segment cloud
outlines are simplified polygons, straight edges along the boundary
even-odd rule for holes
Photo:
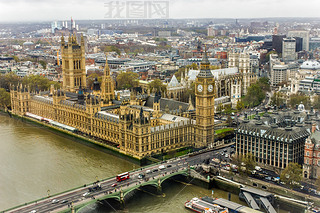
[[[320,1],[316,0],[266,0],[169,0],[169,18],[248,18],[271,17],[319,17],[318,10],[320,7]],[[45,21],[69,19],[71,16],[75,19],[104,19],[107,8],[103,4],[111,1],[107,0],[84,0],[80,1],[74,0],[12,0],[0,0],[0,9],[1,7],[0,21]]]

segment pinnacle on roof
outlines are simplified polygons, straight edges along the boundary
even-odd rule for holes
[[[202,59],[201,64],[206,64],[210,65],[210,63],[207,56],[207,49],[205,45],[205,52]]]
[[[180,86],[180,85],[175,75],[173,75],[168,85],[171,87],[175,87]]]
[[[205,50],[202,60],[200,64],[200,74],[199,72],[198,77],[213,77],[213,76],[210,69],[210,63],[207,56],[207,49],[205,45]]]

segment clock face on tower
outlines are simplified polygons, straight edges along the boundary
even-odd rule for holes
[[[197,89],[200,93],[201,92],[203,91],[203,87],[200,83],[197,87]]]
[[[213,85],[209,84],[211,85],[208,85],[208,91],[211,92],[213,91]]]

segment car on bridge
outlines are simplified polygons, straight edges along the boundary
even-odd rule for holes
[[[165,169],[165,166],[164,165],[160,165],[159,168],[159,170],[161,170]]]
[[[139,174],[138,177],[140,179],[144,178],[146,176],[143,174]]]
[[[92,192],[97,191],[102,189],[101,186],[102,185],[97,184],[99,185],[96,185],[92,187],[89,188],[89,192]]]
[[[53,205],[55,203],[59,203],[59,200],[57,199],[53,199],[52,201]]]
[[[83,194],[83,197],[85,197],[91,194],[88,192],[87,192]]]

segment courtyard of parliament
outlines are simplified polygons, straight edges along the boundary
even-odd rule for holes
[[[114,87],[115,83],[110,74],[110,71],[107,60],[105,65],[101,85],[97,80],[93,82],[92,90],[87,89],[84,40],[82,36],[79,43],[75,36],[69,36],[67,43],[61,36],[61,50],[63,83],[61,89],[57,89],[51,86],[50,90],[41,92],[31,91],[24,85],[11,88],[11,99],[12,113],[21,116],[38,116],[44,118],[52,124],[61,124],[74,129],[79,133],[98,139],[104,143],[113,145],[118,148],[120,152],[138,159],[187,147],[202,148],[216,146],[218,142],[214,141],[215,128],[214,115],[217,105],[217,100],[219,104],[229,104],[234,107],[249,86],[257,78],[250,69],[249,62],[249,57],[241,53],[230,53],[229,62],[229,68],[217,70],[217,77],[210,69],[210,64],[205,50],[195,81],[195,104],[182,102],[181,100],[165,98],[170,96],[159,92],[151,93],[150,91],[141,93],[131,90],[130,97],[121,97],[120,93],[116,93]],[[188,74],[186,73],[182,81],[188,81]],[[183,85],[179,83],[176,91],[180,91]],[[169,91],[174,93],[176,87],[172,86]]]

